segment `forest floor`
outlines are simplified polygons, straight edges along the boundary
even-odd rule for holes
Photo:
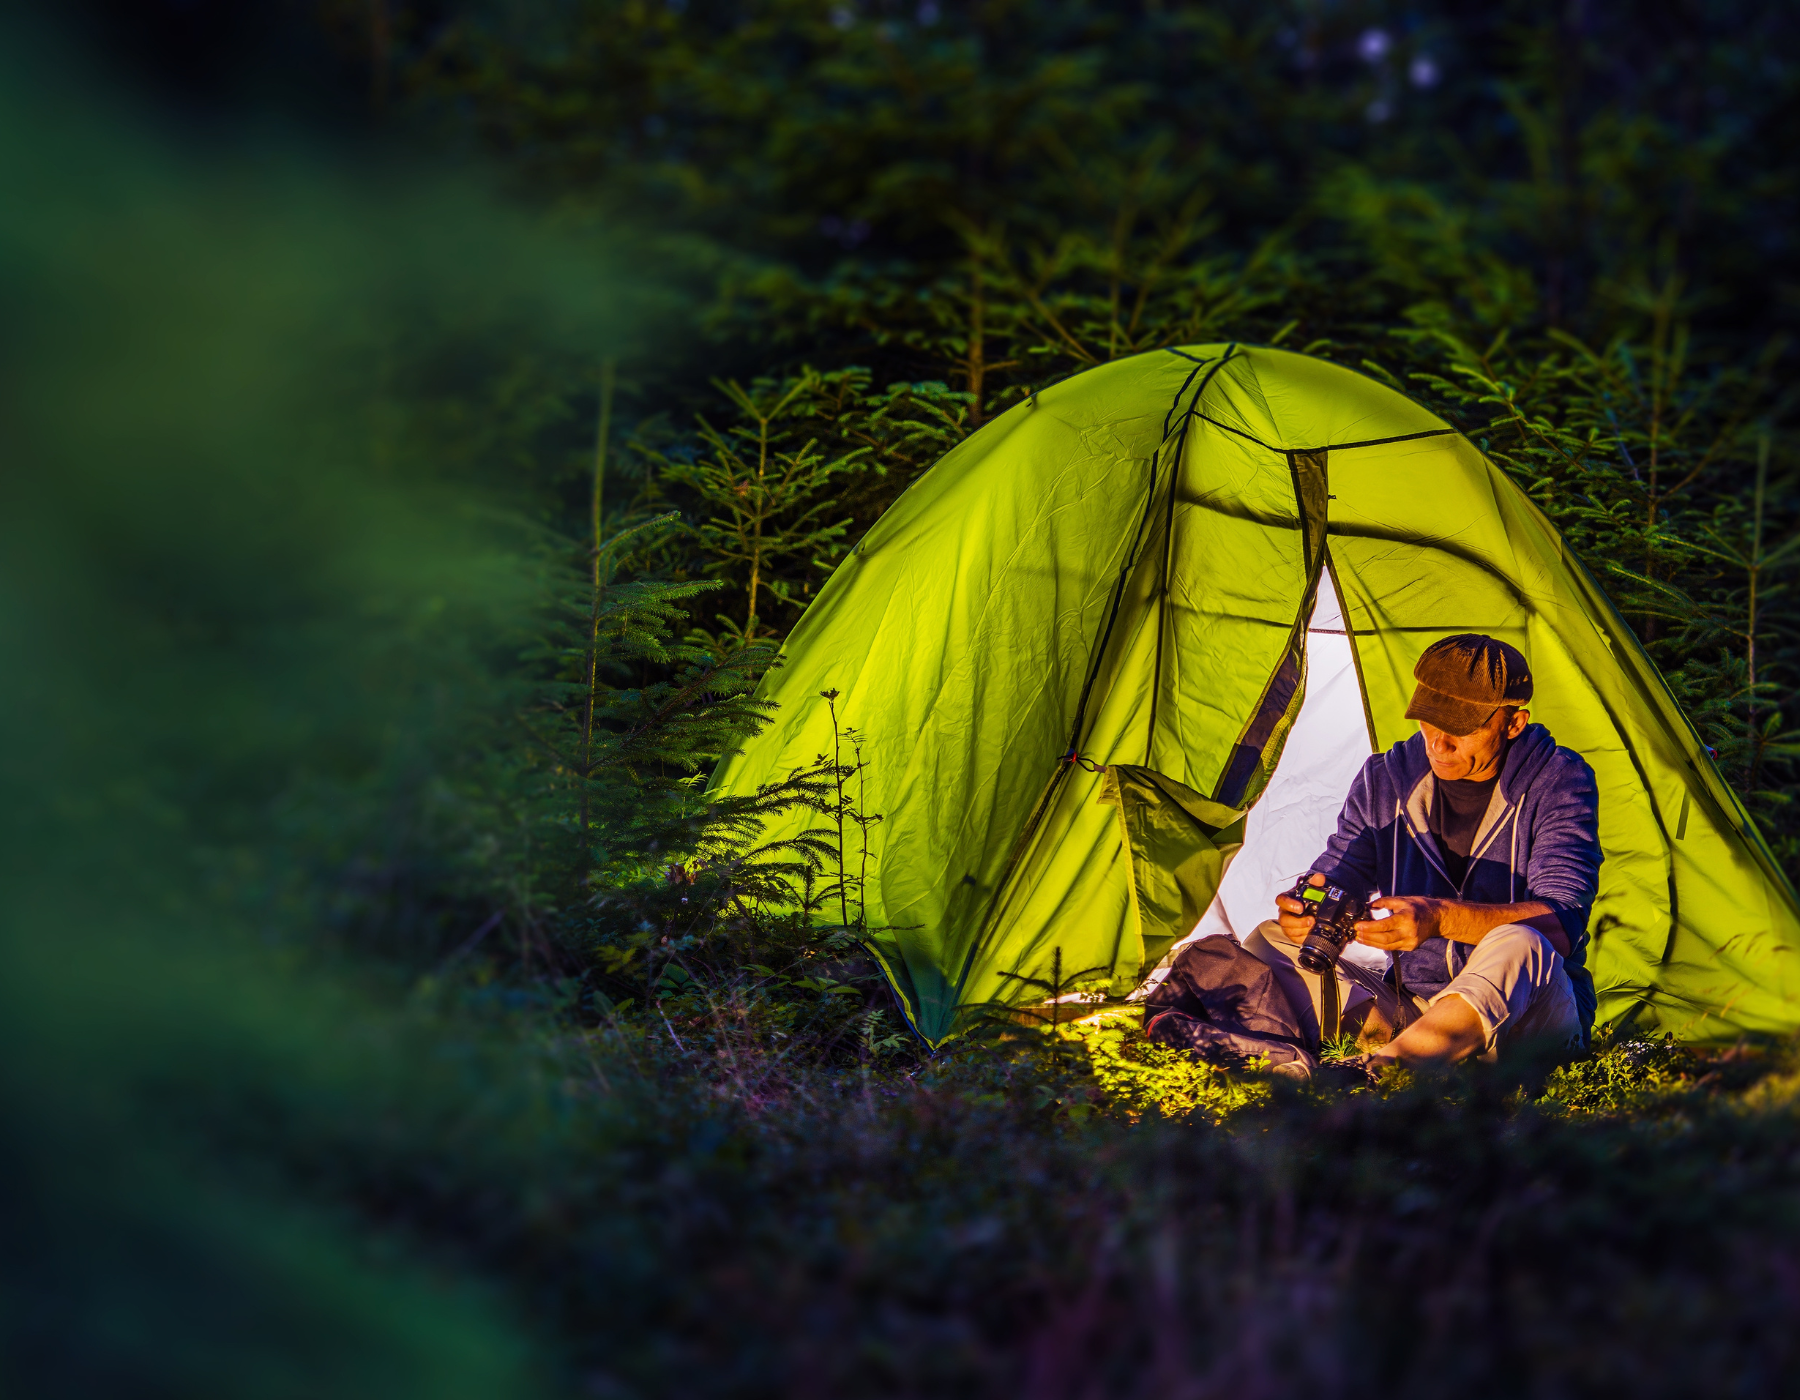
[[[552,1348],[585,1394],[808,1395],[1254,1396],[1628,1391],[1642,1394],[1759,1393],[1793,1367],[1800,1288],[1800,1061],[1785,1043],[1705,1049],[1602,1033],[1591,1056],[1561,1067],[1467,1068],[1431,1079],[1394,1071],[1376,1091],[1322,1091],[1253,1072],[1219,1072],[1143,1040],[1131,1015],[1106,1014],[1051,1031],[999,1024],[931,1056],[869,1036],[861,1054],[831,1061],[768,1029],[749,1000],[691,996],[586,1016],[586,1027],[526,1033],[554,1088],[557,1152],[534,1130],[529,1158],[507,1160],[505,1131],[473,1131],[441,1203],[475,1228],[487,1265],[521,1282]]]

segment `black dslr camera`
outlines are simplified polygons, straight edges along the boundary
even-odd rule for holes
[[[1302,967],[1320,976],[1333,970],[1344,948],[1355,936],[1355,924],[1368,918],[1369,907],[1366,901],[1355,897],[1334,886],[1313,886],[1310,873],[1302,876],[1288,895],[1303,904],[1315,922],[1301,944],[1297,960]]]

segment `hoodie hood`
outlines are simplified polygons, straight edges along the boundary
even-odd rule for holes
[[[1547,728],[1533,723],[1509,744],[1488,808],[1474,836],[1471,855],[1479,859],[1494,840],[1510,829],[1516,838],[1518,803],[1558,750]],[[1429,816],[1437,780],[1431,768],[1422,732],[1396,745],[1383,757],[1405,822],[1426,860],[1461,897],[1463,890],[1444,867],[1433,839],[1428,838]],[[1508,868],[1516,865],[1515,855],[1508,851]],[[1467,886],[1467,872],[1461,886]]]
[[[1490,905],[1530,900],[1548,905],[1562,923],[1572,951],[1565,958],[1585,1025],[1592,1021],[1595,994],[1584,967],[1588,926],[1603,858],[1598,841],[1598,795],[1592,771],[1577,752],[1557,746],[1545,726],[1531,723],[1509,747],[1485,815],[1475,835],[1463,881],[1450,881],[1427,820],[1436,784],[1420,733],[1369,759],[1352,784],[1334,834],[1314,867],[1346,890],[1457,899]],[[1465,960],[1465,947],[1434,937],[1398,959],[1407,990],[1427,999],[1454,978]]]

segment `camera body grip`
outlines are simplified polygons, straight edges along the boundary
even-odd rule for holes
[[[1369,917],[1369,903],[1332,885],[1314,886],[1309,873],[1301,876],[1288,895],[1303,904],[1314,923],[1301,944],[1296,960],[1305,969],[1322,976],[1333,970],[1344,948],[1355,936],[1355,924]]]

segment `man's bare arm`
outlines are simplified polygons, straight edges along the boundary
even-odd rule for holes
[[[1375,948],[1393,951],[1411,951],[1433,935],[1469,944],[1478,944],[1487,933],[1504,924],[1517,923],[1537,929],[1564,958],[1570,954],[1570,942],[1558,916],[1541,900],[1504,904],[1488,904],[1410,896],[1396,896],[1374,900],[1371,907],[1392,911],[1387,919],[1363,921],[1356,926],[1358,941]]]

